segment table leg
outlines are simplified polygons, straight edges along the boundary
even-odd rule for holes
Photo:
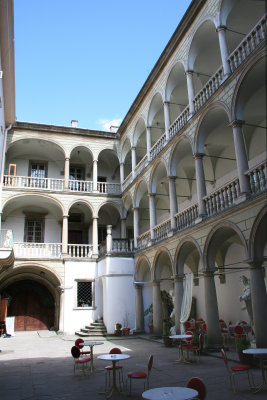
[[[116,371],[115,364],[116,366],[116,361],[112,361],[113,367],[113,371],[112,369],[113,375],[113,381],[112,386],[108,392],[107,393],[106,399],[107,397],[107,399],[111,398],[114,392],[118,392],[119,393],[120,391],[118,387],[117,388],[116,379]]]
[[[177,363],[180,363],[184,361],[183,351],[181,342],[180,342],[178,347],[179,353],[179,358],[173,362]]]
[[[260,365],[262,376],[262,380],[261,384],[257,387],[254,388],[254,393],[256,393],[260,391],[264,386],[265,385],[267,385],[267,382],[265,376],[264,364],[264,360],[263,357],[260,357]]]
[[[90,346],[90,350],[91,352],[90,357],[91,355],[90,370],[92,374],[94,372],[93,357],[93,346]]]

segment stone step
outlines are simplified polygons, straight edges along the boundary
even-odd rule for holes
[[[98,334],[86,333],[81,331],[77,331],[76,330],[75,335],[82,337],[87,337],[85,338],[92,337],[104,337],[108,335],[106,334],[100,334],[96,333]]]
[[[95,321],[89,325],[85,326],[85,328],[81,328],[81,330],[74,333],[76,334],[76,335],[84,337],[90,337],[90,336],[94,337],[101,336],[105,336],[107,335],[107,331],[105,326],[103,322],[103,320],[97,320]]]

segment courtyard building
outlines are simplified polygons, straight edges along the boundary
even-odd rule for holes
[[[15,316],[14,327],[16,331],[49,329],[72,334],[98,320],[103,320],[108,333],[114,333],[116,322],[138,332],[149,332],[149,307],[152,311],[154,335],[162,335],[165,311],[162,305],[162,292],[172,296],[173,308],[172,317],[176,332],[180,332],[182,323],[190,318],[203,318],[207,325],[207,345],[220,346],[223,341],[219,319],[234,324],[239,321],[245,321],[252,326],[257,347],[267,347],[267,304],[266,283],[267,251],[266,228],[267,217],[266,194],[266,17],[264,0],[193,0],[141,89],[117,131],[108,132],[79,128],[77,121],[71,121],[69,127],[15,121],[13,23],[13,1],[3,0],[0,17],[1,70],[3,74],[0,91],[1,142],[1,189],[0,295],[8,299],[7,316]],[[245,300],[246,290],[250,290],[251,310]],[[183,307],[188,297],[189,307]]]

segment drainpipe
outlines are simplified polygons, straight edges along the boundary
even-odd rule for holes
[[[2,155],[1,165],[0,180],[0,231],[1,229],[1,222],[2,204],[2,194],[3,178],[4,174],[5,158],[6,146],[7,132],[12,128],[12,124],[11,124],[5,129],[4,134],[3,144]]]

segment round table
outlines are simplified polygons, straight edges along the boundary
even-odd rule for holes
[[[182,387],[162,387],[158,388],[155,388],[147,390],[146,391],[142,393],[142,398],[148,400],[187,400],[192,399],[198,396],[198,392],[195,390],[190,388]]]
[[[192,338],[192,335],[182,334],[175,334],[177,335],[173,335],[169,336],[170,338],[174,340],[175,339],[179,341],[179,347],[178,345],[179,351],[179,359],[174,361],[175,362],[189,362],[184,357],[182,346],[182,342],[187,339]]]
[[[257,387],[255,387],[255,393],[259,391],[264,385],[267,385],[267,383],[265,375],[264,364],[264,359],[263,361],[264,356],[267,356],[267,348],[252,348],[244,350],[243,349],[243,353],[246,354],[251,354],[257,357],[259,357],[260,361],[260,365],[262,376],[262,380],[261,384]]]
[[[96,345],[100,345],[104,344],[104,342],[96,341],[90,341],[86,342],[82,342],[83,346],[89,346],[90,348],[90,356],[91,360],[90,365],[90,371],[92,372],[94,371],[93,358],[93,347]]]
[[[115,391],[116,392],[120,392],[119,388],[117,387],[116,378],[116,370],[115,365],[116,367],[116,362],[130,358],[132,356],[125,354],[106,354],[102,355],[99,355],[97,358],[101,360],[110,361],[112,361],[113,369],[113,380],[111,388],[110,388],[106,394],[106,398],[109,399]]]

